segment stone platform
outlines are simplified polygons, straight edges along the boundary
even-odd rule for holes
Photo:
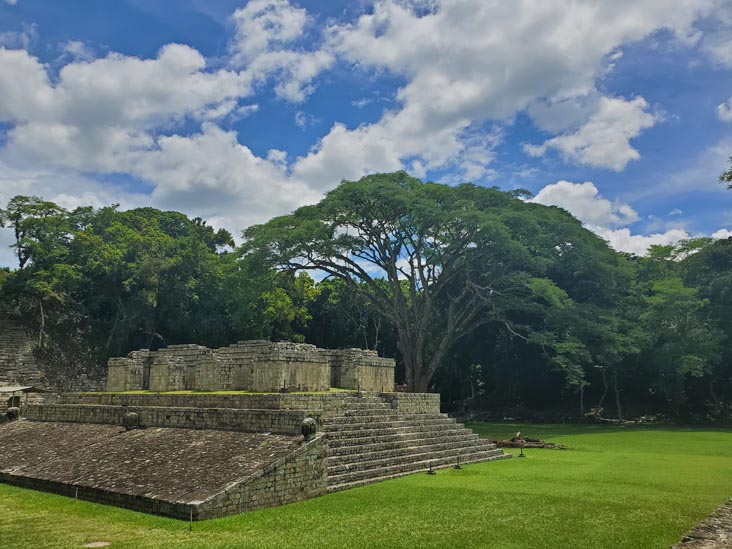
[[[244,394],[153,394],[73,393],[61,395],[51,404],[26,406],[23,419],[0,424],[0,481],[151,513],[196,520],[212,518],[286,503],[428,469],[511,457],[439,411],[439,395],[396,393]],[[319,426],[316,438],[306,441],[298,432],[305,417],[314,417]],[[124,416],[135,411],[141,428],[126,431],[122,426]]]

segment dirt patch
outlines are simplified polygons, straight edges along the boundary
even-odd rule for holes
[[[706,519],[697,525],[689,532],[684,536],[678,544],[674,545],[672,549],[728,549],[732,548],[732,499],[718,509]]]

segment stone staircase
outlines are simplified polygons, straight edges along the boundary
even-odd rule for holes
[[[397,414],[386,401],[377,396],[364,396],[350,405],[343,415],[328,418],[323,421],[323,431],[327,434],[329,447],[328,470],[328,491],[336,491],[351,488],[416,472],[469,463],[502,459],[511,457],[493,444],[479,439],[478,435],[443,414],[435,413],[407,414]]]

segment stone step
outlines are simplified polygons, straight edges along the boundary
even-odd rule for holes
[[[371,436],[377,436],[393,434],[403,434],[416,432],[435,431],[446,431],[458,429],[463,429],[454,423],[449,423],[427,422],[419,423],[406,421],[404,422],[392,422],[387,425],[358,425],[352,429],[345,428],[339,429],[328,428],[323,430],[332,440],[347,438],[355,438]]]
[[[411,452],[400,455],[384,457],[377,459],[369,459],[348,463],[328,463],[328,476],[359,471],[366,471],[374,469],[381,469],[398,465],[431,460],[436,461],[444,459],[452,459],[453,464],[464,461],[460,458],[479,452],[485,452],[491,456],[503,454],[502,450],[494,448],[489,449],[479,445],[453,447],[438,451],[428,447],[420,452]]]
[[[341,422],[334,422],[327,419],[324,421],[323,428],[327,432],[350,431],[364,430],[382,428],[394,428],[409,425],[454,425],[457,423],[450,418],[437,415],[429,415],[425,414],[410,418],[406,418],[403,416],[372,416],[372,419],[365,421],[361,418],[354,418],[350,421],[347,419]]]
[[[333,444],[329,444],[329,456],[333,457],[389,450],[399,448],[429,444],[444,444],[473,441],[479,440],[475,433],[462,431],[453,435],[429,437],[421,435],[417,436],[403,437],[399,436],[394,438],[393,440],[374,442],[363,444],[351,444],[334,446]]]
[[[369,413],[376,414],[393,414],[394,410],[389,406],[384,404],[380,405],[375,404],[371,405],[367,405],[351,406],[348,410],[344,411],[341,417],[345,417],[363,415],[369,415]]]
[[[349,482],[337,484],[329,484],[328,488],[328,492],[334,492],[363,486],[374,483],[393,479],[419,472],[417,471],[408,471],[406,472],[389,474],[377,477],[373,477],[365,479]],[[484,460],[480,459],[473,461],[466,461],[465,464],[477,463],[484,461],[496,461],[511,458],[511,454],[504,454],[501,456]],[[454,464],[446,464],[437,466],[433,464],[433,469],[442,469],[452,467]]]
[[[329,490],[336,489],[340,485],[351,485],[355,482],[362,481],[374,482],[379,479],[390,476],[397,476],[415,472],[428,470],[431,464],[433,468],[446,467],[455,465],[456,460],[453,455],[449,457],[435,460],[429,459],[398,465],[339,474],[328,477]],[[494,451],[476,451],[476,452],[464,455],[461,459],[461,464],[465,464],[483,461],[488,461],[507,458],[508,454],[500,454],[496,455]]]
[[[350,450],[356,450],[349,453],[333,453],[336,449],[329,449],[329,464],[347,464],[367,460],[372,460],[426,452],[431,451],[435,452],[471,446],[482,446],[481,441],[473,438],[460,438],[460,439],[445,441],[438,439],[431,442],[418,439],[406,442],[390,443],[387,447],[367,448],[345,447]],[[490,445],[489,449],[494,449],[496,445]]]
[[[421,440],[438,439],[442,438],[446,441],[453,437],[459,436],[479,439],[478,435],[464,428],[455,427],[451,430],[419,432],[405,432],[384,434],[372,433],[364,433],[359,436],[351,436],[333,437],[328,433],[329,448],[356,447],[361,447],[367,445],[394,442],[405,442],[416,439]]]
[[[452,423],[456,423],[455,419],[450,417],[445,414],[412,414],[408,415],[391,413],[385,414],[363,414],[340,416],[331,416],[324,420],[323,425],[326,428],[332,426],[339,426],[349,424],[375,424],[388,422],[409,421],[419,421],[432,420]]]

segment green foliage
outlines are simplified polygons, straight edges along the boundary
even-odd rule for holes
[[[0,308],[13,310],[36,337],[36,352],[52,378],[63,380],[133,349],[194,342],[215,347],[246,339],[303,341],[331,348],[366,347],[397,359],[397,382],[407,381],[412,390],[439,390],[446,402],[470,400],[469,406],[549,408],[622,417],[625,406],[634,413],[670,411],[679,417],[729,415],[732,387],[732,240],[691,239],[674,246],[653,246],[645,258],[617,253],[563,209],[526,202],[527,194],[465,184],[454,187],[420,181],[401,171],[344,182],[319,202],[245,231],[245,244],[234,252],[231,235],[183,214],[143,208],[121,212],[117,207],[66,209],[37,197],[15,196],[0,213],[0,222],[14,231],[18,268],[0,270]]]

